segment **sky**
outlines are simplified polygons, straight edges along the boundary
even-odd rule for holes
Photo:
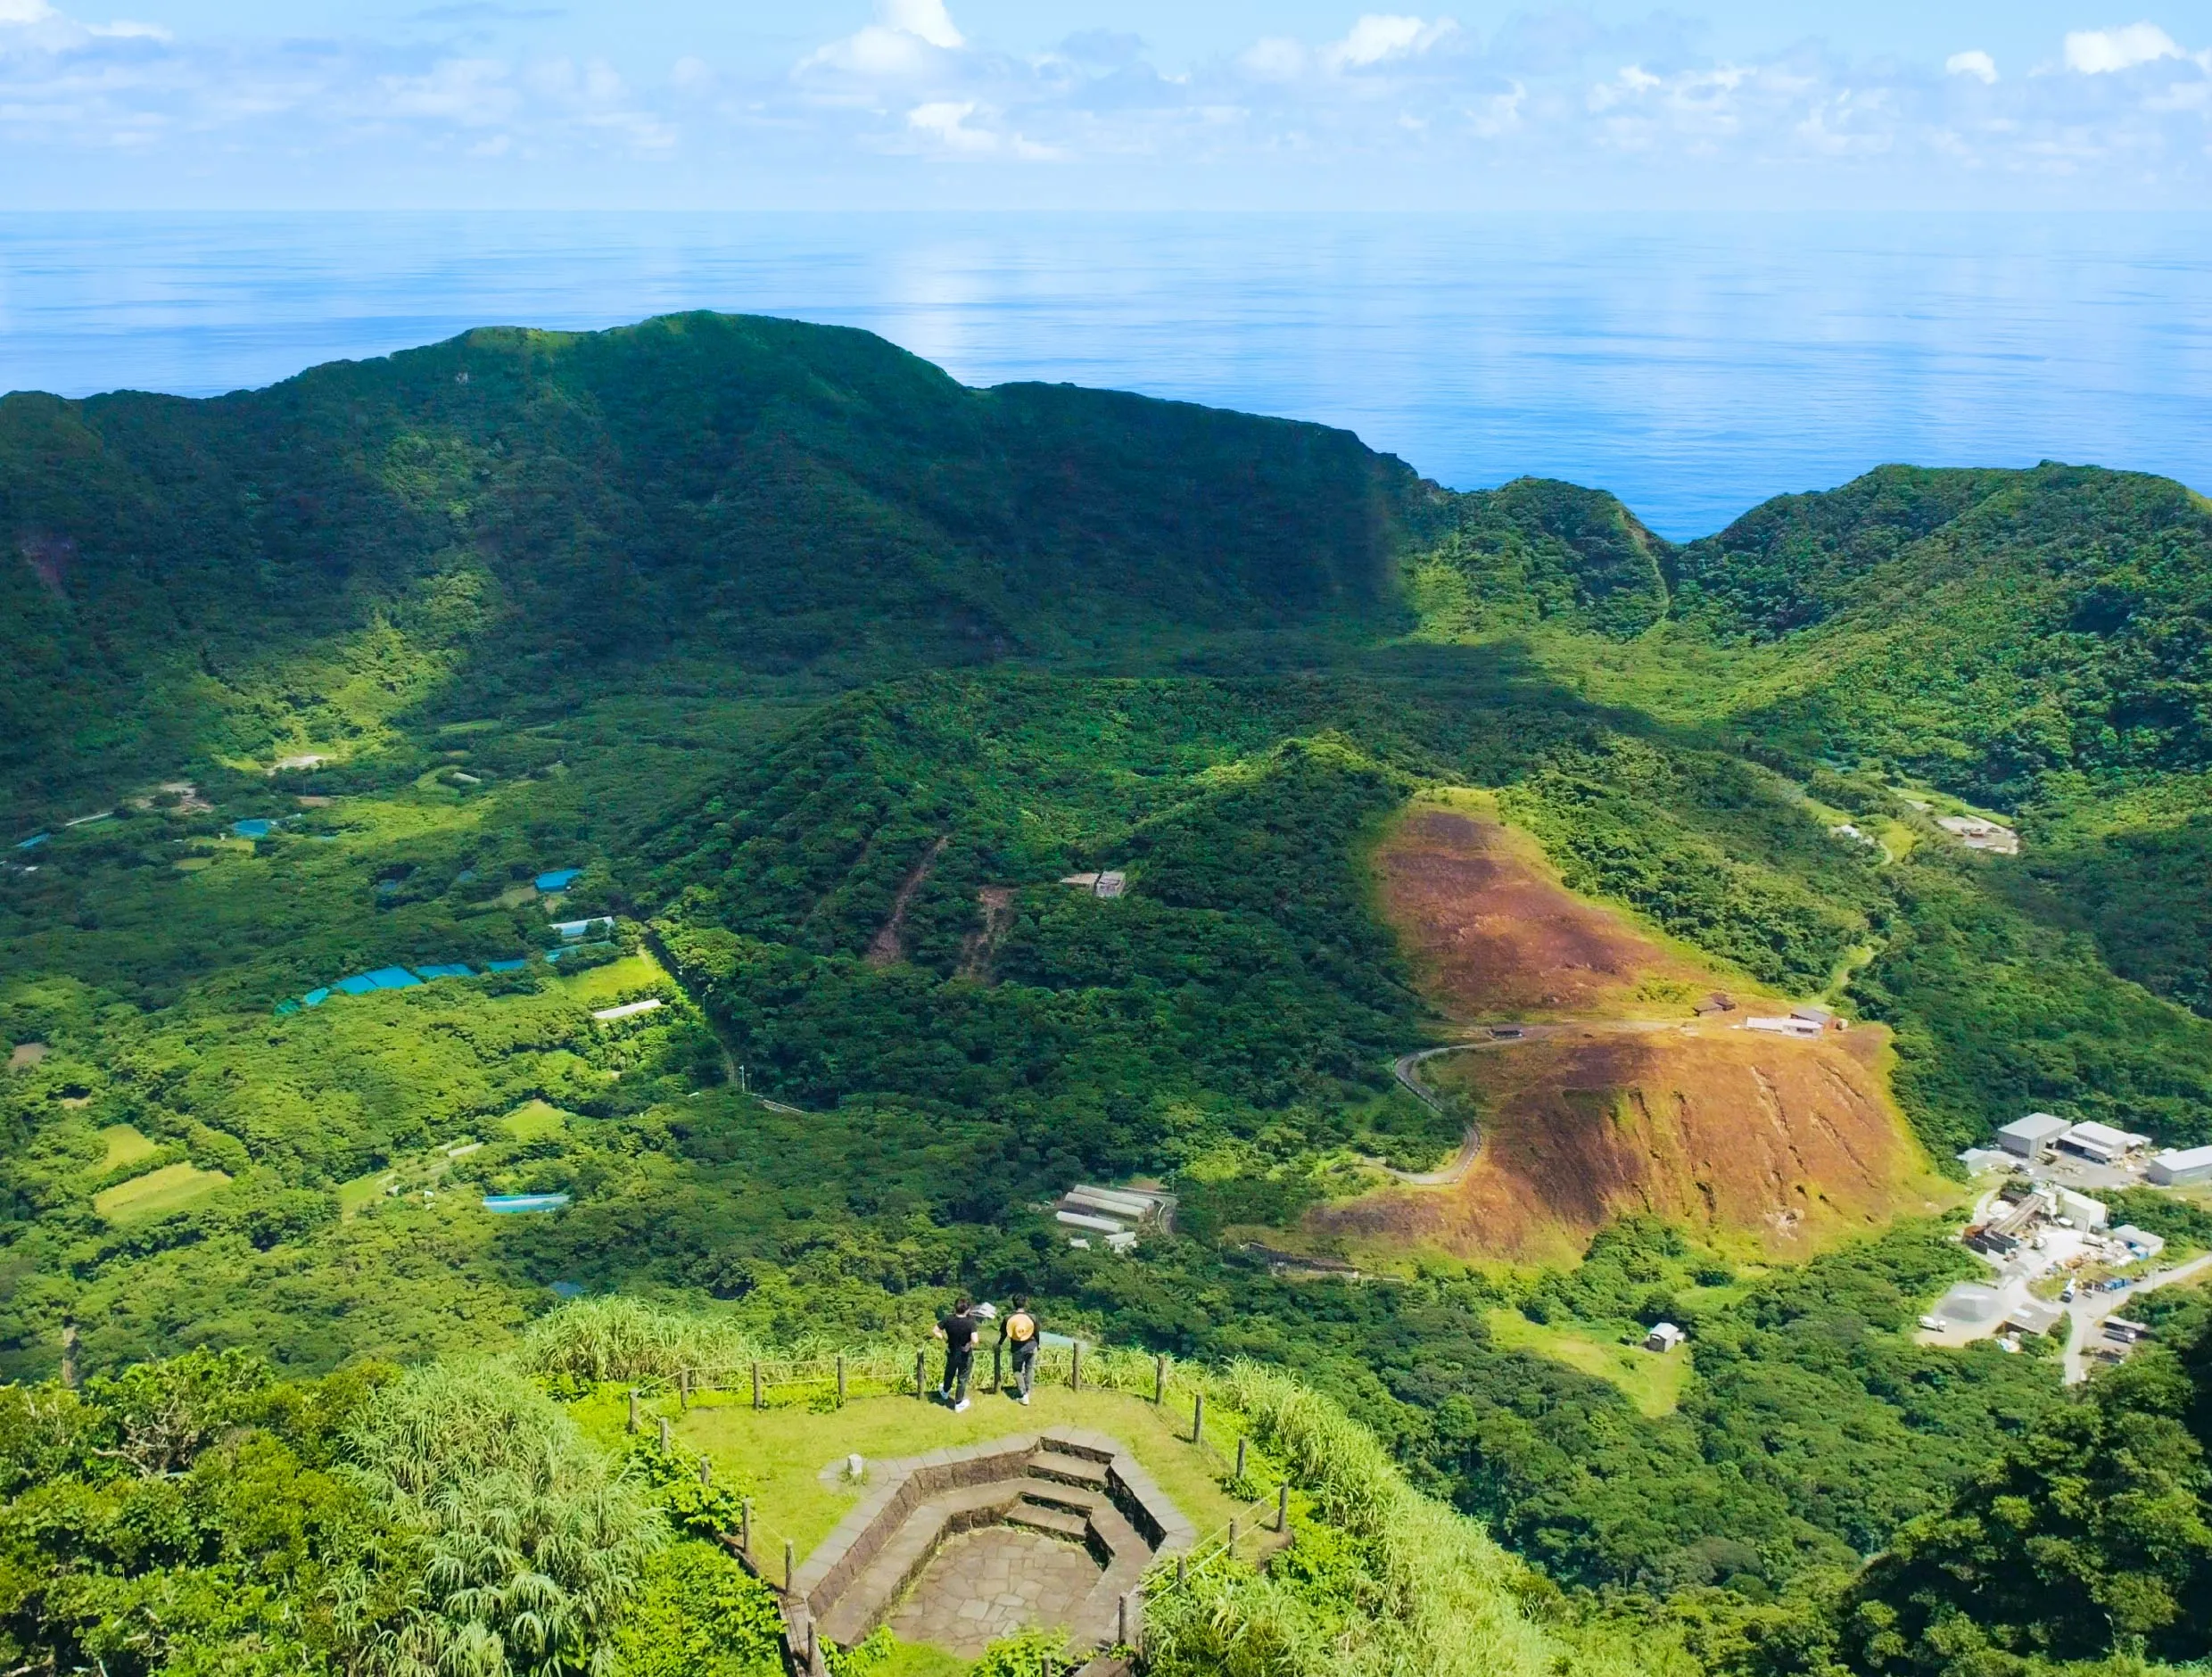
[[[503,209],[827,210],[2212,210],[2212,0],[1723,0],[1374,11],[1319,0],[448,0],[426,6],[358,0],[0,0],[0,210]]]

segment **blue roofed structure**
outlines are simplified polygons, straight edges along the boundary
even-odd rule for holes
[[[549,893],[562,891],[585,871],[580,868],[569,868],[545,872],[535,878],[534,884],[540,891]]]
[[[524,970],[528,964],[526,957],[516,959],[496,960],[487,962],[487,971],[497,973],[511,972]]]
[[[46,843],[51,839],[51,834],[47,832],[40,832],[18,843],[15,847],[20,850],[30,850]]]
[[[447,978],[462,978],[474,976],[472,969],[466,964],[457,963],[417,966],[414,970],[417,976],[425,981]]]
[[[549,963],[557,963],[565,957],[587,952],[612,948],[615,946],[609,939],[587,943],[573,943],[546,953],[545,959]]]
[[[238,837],[256,839],[268,837],[274,830],[276,822],[268,819],[253,818],[233,822],[232,832]]]
[[[615,922],[612,916],[596,916],[580,920],[554,923],[552,929],[565,940],[573,941],[584,938],[596,929],[612,930]]]
[[[302,1005],[309,1008],[318,1007],[326,1001],[332,993],[328,987],[312,989],[301,998]]]

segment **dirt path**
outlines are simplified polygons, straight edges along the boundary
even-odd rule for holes
[[[1393,1078],[1408,1094],[1441,1117],[1444,1113],[1440,1100],[1419,1076],[1419,1067],[1432,1058],[1462,1052],[1500,1048],[1578,1033],[1644,1033],[1679,1028],[1675,1021],[1650,1020],[1582,1020],[1579,1021],[1507,1023],[1486,1027],[1484,1036],[1400,1055],[1393,1063]],[[1359,1159],[1405,1185],[1449,1188],[1462,1182],[1479,1157],[1482,1142],[1480,1128],[1470,1124],[1465,1134],[1459,1152],[1447,1166],[1431,1172],[1407,1172],[1367,1155]]]
[[[867,964],[877,969],[888,966],[904,958],[904,932],[907,907],[949,843],[950,833],[941,836],[899,887],[887,918],[874,937],[864,956]]]
[[[2142,1293],[2192,1278],[2212,1268],[2212,1253],[2163,1272],[2155,1273],[2117,1293],[2103,1293],[2079,1296],[2066,1308],[2072,1325],[2063,1366],[2063,1380],[2066,1384],[2078,1384],[2089,1378],[2087,1351],[2099,1329],[2124,1305]]]

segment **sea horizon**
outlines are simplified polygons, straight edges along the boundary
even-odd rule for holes
[[[1772,495],[1829,488],[1878,465],[2029,467],[2045,458],[2154,473],[2212,488],[2212,214],[1939,212],[1528,213],[792,212],[283,211],[26,212],[0,216],[0,387],[78,398],[124,388],[198,397],[268,384],[327,361],[380,356],[487,325],[591,330],[693,308],[767,314],[873,330],[971,384],[1068,381],[1339,425],[1455,490],[1541,475],[1613,491],[1658,533],[1680,541],[1711,533]]]

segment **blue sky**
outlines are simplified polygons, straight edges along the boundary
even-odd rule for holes
[[[2212,0],[1921,0],[1812,5],[1795,0],[1380,8],[1286,0],[839,0],[823,4],[514,0],[336,4],[331,0],[0,0],[0,208],[1515,209],[2212,208]]]

